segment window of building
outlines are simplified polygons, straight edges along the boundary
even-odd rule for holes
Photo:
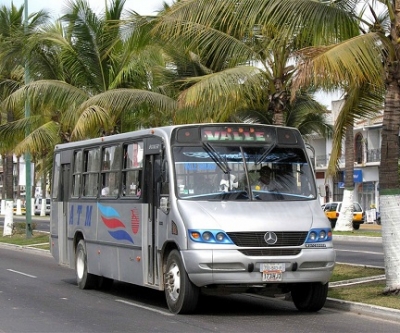
[[[363,161],[363,137],[361,133],[357,133],[356,137],[355,138],[355,162],[359,164],[361,164]]]

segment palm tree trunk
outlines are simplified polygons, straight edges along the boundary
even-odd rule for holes
[[[5,160],[5,155],[2,154],[1,156],[2,170],[2,183],[1,194],[1,198],[2,200],[5,199],[5,164],[6,158]]]
[[[385,101],[385,106],[383,120],[381,151],[381,162],[379,170],[380,206],[382,229],[382,238],[385,264],[386,282],[385,292],[392,293],[400,293],[400,208],[399,204],[400,198],[400,187],[398,166],[399,156],[399,143],[400,111],[398,106],[400,102],[400,88],[398,84],[398,78],[400,74],[400,68],[394,64],[389,72],[388,81],[388,88]]]
[[[271,95],[269,109],[272,111],[273,115],[273,124],[275,125],[282,126],[285,124],[284,115],[284,111],[286,110],[287,104],[287,93],[284,87],[283,82],[281,79],[275,79],[274,83],[276,91]]]
[[[21,198],[20,183],[20,156],[17,156],[16,173],[16,179],[17,177],[16,186],[16,198],[19,199]]]
[[[353,172],[354,174],[354,146],[353,125],[347,127],[345,137],[345,186],[342,203],[341,210],[334,230],[341,231],[350,231],[354,229],[352,224],[354,207],[353,205],[354,183]]]
[[[13,168],[13,154],[12,152],[8,152],[6,153],[5,170],[4,174],[5,176],[5,196],[6,200],[13,200],[14,198],[14,189]],[[7,115],[7,122],[12,122],[14,118],[12,112],[8,110]]]

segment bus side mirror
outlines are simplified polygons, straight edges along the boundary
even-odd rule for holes
[[[169,197],[168,196],[164,196],[160,198],[160,207],[161,211],[165,213],[166,214],[168,214],[170,209],[169,201]]]
[[[325,185],[319,185],[318,188],[318,192],[321,197],[325,197],[326,196],[326,192]]]

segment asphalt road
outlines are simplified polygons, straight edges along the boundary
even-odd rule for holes
[[[201,300],[197,313],[193,315],[173,315],[168,311],[162,292],[117,282],[109,292],[93,290],[80,290],[76,285],[74,271],[58,265],[47,252],[25,250],[1,246],[0,254],[0,332],[14,333],[35,332],[148,332],[227,332],[231,333],[252,332],[291,332],[296,333],[307,332],[324,332],[328,333],[345,332],[400,332],[400,323],[362,315],[325,308],[317,313],[299,313],[290,301],[274,300],[253,295],[245,295],[205,297]]]

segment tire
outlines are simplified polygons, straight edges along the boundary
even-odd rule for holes
[[[337,220],[331,219],[329,219],[329,220],[331,224],[331,228],[334,229],[336,225]]]
[[[360,228],[360,223],[353,223],[353,229],[355,230],[359,230]]]
[[[167,261],[166,270],[164,276],[165,295],[167,304],[171,312],[176,314],[191,313],[195,311],[199,297],[199,288],[194,285],[190,280],[186,272],[180,255],[177,250],[172,250],[168,256]]]
[[[95,288],[98,283],[98,276],[88,273],[87,257],[86,246],[84,240],[80,240],[76,248],[75,257],[75,269],[78,287],[81,289],[90,289]]]
[[[316,312],[320,310],[325,304],[328,292],[328,283],[323,284],[316,282],[318,283],[302,283],[295,285],[291,292],[292,299],[294,304],[299,311],[306,312]]]

